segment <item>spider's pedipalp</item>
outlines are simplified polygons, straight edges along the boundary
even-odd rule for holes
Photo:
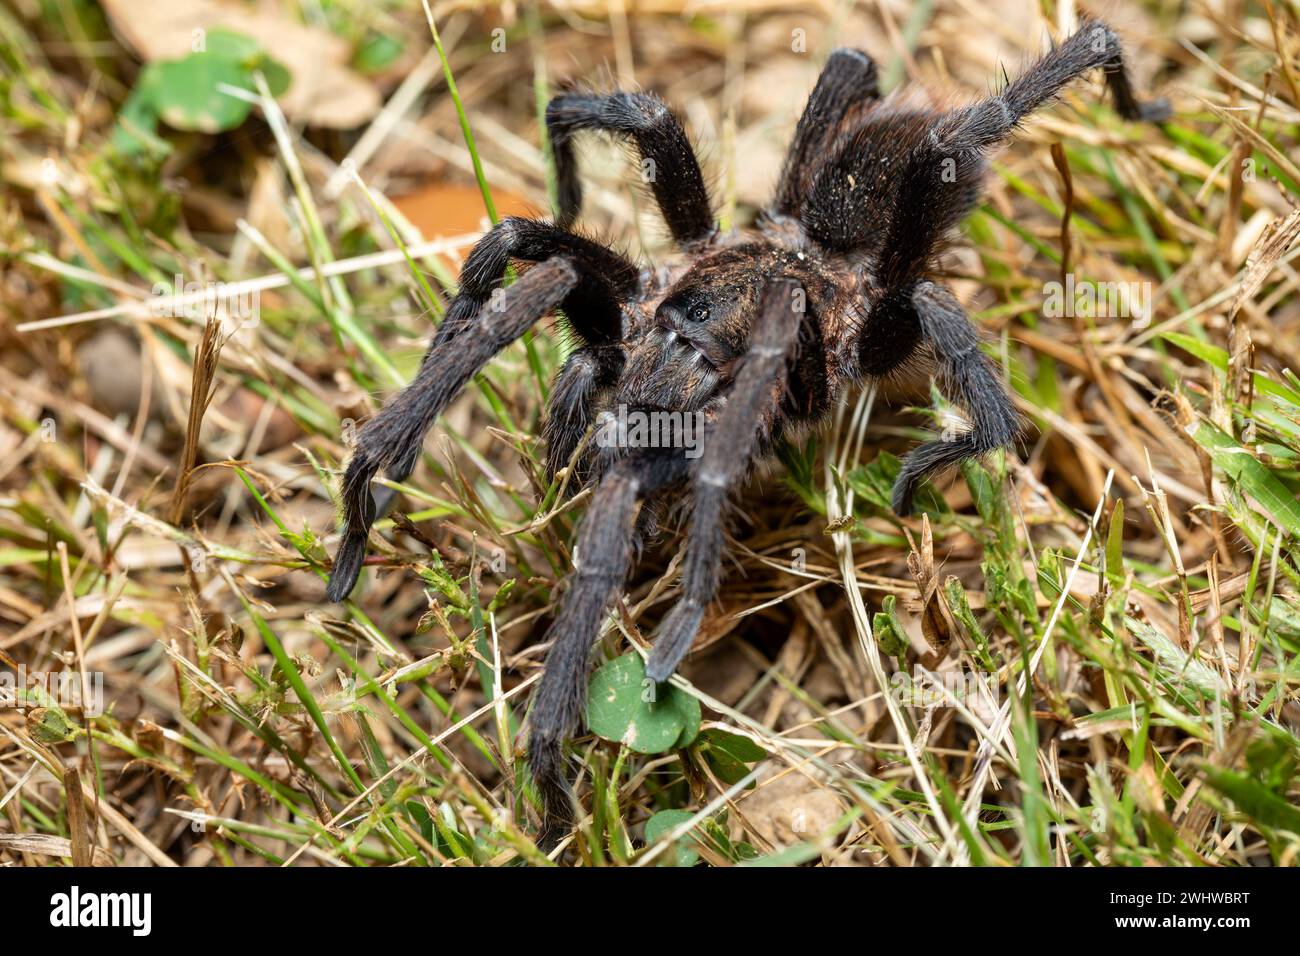
[[[613,464],[597,487],[579,527],[575,569],[548,635],[551,645],[529,718],[528,763],[543,803],[543,828],[538,843],[548,852],[573,824],[573,803],[563,759],[563,744],[579,724],[586,697],[586,678],[589,653],[597,638],[606,610],[618,594],[631,565],[638,511],[644,498],[671,488],[686,479],[690,462],[678,449],[656,449],[626,456]]]
[[[327,587],[329,601],[342,601],[354,587],[364,559],[369,530],[379,510],[370,492],[370,483],[382,468],[397,482],[405,479],[413,467],[427,430],[464,385],[499,351],[522,335],[540,318],[562,303],[578,284],[579,275],[571,261],[559,257],[536,266],[503,293],[497,303],[477,311],[472,331],[431,348],[414,380],[388,402],[358,435],[357,446],[341,484],[344,521],[341,541]]]
[[[723,550],[723,514],[728,494],[749,470],[763,442],[772,439],[776,416],[785,390],[789,362],[799,340],[802,322],[809,319],[799,304],[804,301],[799,283],[785,279],[771,282],[763,291],[757,316],[752,327],[748,352],[742,361],[722,413],[706,433],[705,447],[692,486],[694,504],[682,572],[682,595],[664,621],[657,636],[646,669],[646,677],[657,682],[667,681],[694,642],[706,608],[717,593]]]
[[[932,346],[937,367],[937,380],[942,393],[967,413],[971,426],[969,430],[920,445],[907,455],[893,491],[893,509],[901,516],[911,513],[914,494],[920,483],[929,477],[969,459],[1011,444],[1019,431],[1019,420],[1005,386],[992,364],[979,349],[978,334],[960,304],[948,289],[934,282],[925,281],[917,284],[911,298],[922,339]]]
[[[782,215],[797,216],[807,196],[811,177],[819,162],[818,157],[828,149],[846,125],[850,124],[879,97],[877,68],[866,52],[850,48],[840,48],[831,53],[805,106],[788,149],[772,208]]]
[[[604,94],[573,92],[558,95],[547,105],[546,120],[553,150],[560,198],[555,221],[564,226],[571,226],[581,212],[582,190],[573,143],[574,134],[585,129],[626,135],[635,143],[643,162],[642,179],[649,184],[674,240],[685,246],[711,237],[715,224],[706,186],[695,153],[678,119],[662,100],[652,94],[620,92]]]

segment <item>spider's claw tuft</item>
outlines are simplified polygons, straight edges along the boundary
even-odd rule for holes
[[[364,445],[359,446],[345,473],[340,490],[344,513],[343,518],[342,537],[327,586],[327,599],[336,604],[345,599],[355,586],[364,562],[368,535],[377,513],[377,504],[370,491],[370,485],[380,466]]]
[[[542,825],[536,843],[544,853],[550,853],[572,829],[575,819],[573,794],[564,772],[562,738],[549,734],[534,732],[529,738],[528,763],[542,803]]]
[[[915,491],[921,480],[919,476],[909,473],[905,463],[904,471],[900,473],[892,492],[892,509],[898,517],[909,517],[913,512]]]
[[[374,490],[371,497],[370,518],[371,523],[387,514],[388,510],[396,499],[398,492],[389,486],[380,486]],[[405,480],[390,474],[389,477],[395,480]]]

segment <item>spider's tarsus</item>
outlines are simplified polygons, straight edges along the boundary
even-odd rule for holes
[[[365,557],[367,533],[347,533],[340,545],[331,570],[326,591],[327,599],[333,603],[339,603],[345,600],[356,585]]]
[[[1173,114],[1172,104],[1166,97],[1159,97],[1140,104],[1137,120],[1155,123],[1163,122],[1169,119]]]
[[[684,598],[676,604],[665,619],[655,640],[645,670],[646,677],[657,684],[661,684],[669,680],[690,648],[702,622],[705,608],[695,600]]]
[[[572,828],[575,819],[573,793],[568,783],[563,764],[563,736],[548,734],[540,737],[535,733],[530,737],[528,761],[533,780],[542,802],[542,826],[536,841],[543,853],[550,853]]]

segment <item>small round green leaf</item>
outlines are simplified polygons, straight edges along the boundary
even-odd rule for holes
[[[752,763],[765,758],[769,754],[761,746],[748,737],[715,728],[711,728],[701,734],[701,742],[706,743],[711,747],[724,751],[737,760],[744,763]]]
[[[238,127],[248,117],[251,103],[221,90],[223,84],[246,89],[252,88],[249,75],[245,68],[237,62],[202,53],[194,53],[181,60],[160,63],[155,98],[158,115],[169,125],[177,129],[213,133]]]
[[[230,60],[246,65],[253,65],[263,53],[261,45],[257,40],[245,34],[225,28],[217,27],[205,32],[203,49],[196,52],[221,59]]]
[[[710,727],[701,734],[697,743],[699,750],[719,779],[730,786],[736,784],[751,772],[749,764],[767,757],[767,752],[749,738]],[[747,788],[752,788],[755,782],[751,781]]]
[[[642,658],[635,651],[605,664],[593,676],[589,689],[587,723],[592,732],[606,739],[621,743],[637,753],[654,754],[689,745],[699,733],[701,718],[700,705],[696,699],[670,685],[657,685],[646,679]]]
[[[400,57],[404,49],[402,41],[387,34],[374,33],[370,35],[357,46],[351,61],[353,68],[363,73],[370,74],[381,72],[394,64]]]
[[[693,811],[678,809],[668,809],[653,814],[645,824],[645,840],[647,847],[651,847],[694,816]],[[678,839],[673,850],[672,857],[677,866],[688,867],[694,866],[700,857],[692,845],[695,841],[693,833],[689,832]]]

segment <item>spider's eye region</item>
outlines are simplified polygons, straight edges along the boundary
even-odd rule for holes
[[[700,304],[691,308],[689,312],[689,319],[695,322],[703,322],[707,321],[710,315],[710,310],[708,306]]]

